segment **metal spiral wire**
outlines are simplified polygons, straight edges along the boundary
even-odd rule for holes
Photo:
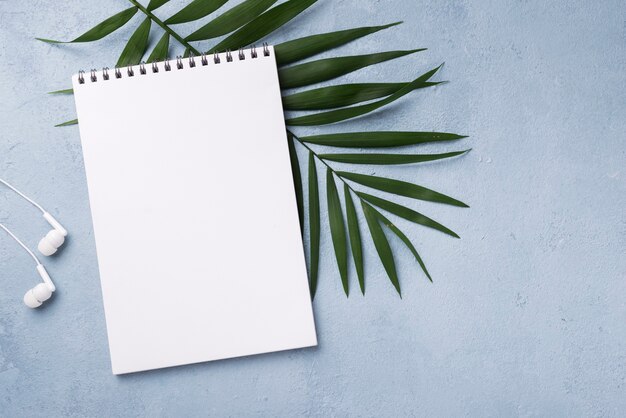
[[[130,65],[125,67],[114,67],[112,75],[109,67],[103,67],[101,71],[101,80],[106,81],[110,80],[113,73],[116,79],[120,79],[126,77],[134,77],[137,67],[141,75],[147,74],[147,63],[143,61],[137,66]],[[197,63],[195,57],[192,53],[189,57],[176,56],[175,61],[177,70],[184,69],[185,65],[184,61],[186,58],[188,68],[195,68]],[[166,58],[162,61],[149,63],[149,67],[153,74],[160,72],[160,64],[162,63],[164,72],[172,71],[171,60]],[[222,62],[221,58],[225,56],[226,62],[233,62],[234,58],[231,50],[227,50],[223,53],[213,52],[213,64],[219,64]],[[99,81],[99,72],[95,69],[90,69],[88,77],[92,84]],[[249,50],[249,58],[254,59],[260,57],[256,45],[252,45],[247,50]],[[243,61],[247,59],[246,55],[246,48],[238,48],[236,55],[238,61]],[[206,66],[209,64],[208,53],[202,53],[199,57],[201,66]],[[77,77],[79,84],[86,84],[85,70],[80,70]],[[270,49],[268,44],[264,42],[262,45],[263,56],[270,56]]]

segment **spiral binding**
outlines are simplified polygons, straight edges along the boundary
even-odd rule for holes
[[[172,67],[178,70],[184,69],[186,60],[188,68],[195,68],[197,63],[195,55],[185,58],[178,56],[173,60],[167,59],[160,62],[153,62],[148,67],[144,61],[139,64],[139,75],[143,75],[147,74],[149,69],[154,73],[159,73],[159,63],[163,64],[163,70],[167,72],[172,71]],[[111,79],[110,71],[109,67],[104,67],[101,72],[101,79],[98,78],[98,71],[94,69],[89,70],[89,80],[93,83],[99,82],[100,80],[107,81]],[[240,48],[235,55],[240,62],[246,60],[246,51],[249,51],[249,56],[252,60],[258,58],[257,47],[254,45],[248,49]],[[213,52],[213,64],[218,64],[222,63],[221,55],[225,57],[226,62],[234,62],[233,54],[230,50],[226,50],[223,54]],[[120,79],[124,77],[123,68],[115,67],[112,73],[116,79]],[[83,69],[78,72],[78,80],[79,84],[85,84],[86,80],[86,73]],[[208,66],[210,61],[204,52],[200,57],[199,64],[202,66]],[[126,77],[135,77],[135,72],[133,66],[126,66],[125,71]],[[263,43],[262,48],[263,56],[270,56],[270,50],[267,43]],[[175,62],[174,66],[171,65],[171,61]]]

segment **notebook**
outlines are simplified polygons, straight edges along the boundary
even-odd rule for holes
[[[118,374],[311,346],[317,344],[291,169],[274,51],[271,45],[237,52],[185,58],[112,70],[84,71],[72,76],[93,224],[113,374]]]

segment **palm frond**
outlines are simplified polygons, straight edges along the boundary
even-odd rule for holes
[[[197,41],[206,40],[221,36],[229,33],[250,22],[278,1],[276,0],[247,0],[245,1],[212,20],[185,38],[188,41]]]
[[[305,91],[288,95],[283,97],[283,106],[284,110],[324,110],[348,106],[362,102],[376,99],[388,96],[395,93],[409,83],[360,83],[358,84],[348,84],[324,87]],[[415,90],[441,84],[441,82],[424,82],[415,86]]]
[[[169,49],[170,33],[165,32],[160,39],[153,49],[150,55],[147,60],[148,63],[156,62],[165,60],[168,56]]]
[[[298,208],[299,218],[301,231],[304,227],[304,212],[303,193],[302,180],[299,161],[295,150],[294,143],[292,135],[288,134],[288,138],[287,142],[288,144],[293,178],[297,204]]]
[[[344,196],[346,207],[346,215],[351,249],[359,284],[362,294],[365,294],[364,270],[363,261],[361,236],[358,224],[358,217],[351,194],[350,188],[347,183],[344,183]]]
[[[358,165],[385,164],[401,165],[441,160],[464,155],[468,150],[433,154],[394,152],[360,153],[359,148],[374,150],[434,143],[444,144],[467,137],[453,133],[417,131],[326,132],[301,138],[290,127],[287,137],[300,222],[303,233],[308,219],[311,298],[315,295],[318,286],[321,228],[320,193],[326,194],[330,234],[344,294],[349,295],[348,252],[352,254],[360,290],[365,293],[365,257],[359,221],[363,215],[376,251],[393,286],[401,296],[400,282],[395,264],[394,255],[385,231],[397,236],[411,252],[428,279],[433,280],[415,247],[404,233],[378,210],[458,238],[458,234],[436,221],[410,208],[360,190],[364,187],[399,196],[460,207],[468,207],[464,202],[419,185],[393,179],[337,170],[331,165],[335,163]],[[230,8],[225,7],[227,0],[192,0],[179,10],[164,19],[157,17],[157,11],[170,0],[149,0],[147,7],[137,0],[128,0],[132,6],[111,16],[71,41],[59,41],[43,38],[36,38],[47,43],[76,43],[97,41],[125,26],[138,13],[143,16],[125,44],[117,66],[139,64],[147,53],[147,62],[166,60],[172,48],[185,57],[200,54],[202,49],[193,43],[226,36],[208,51],[234,50],[259,42],[291,21],[314,4],[317,0],[246,0]],[[366,67],[406,56],[424,49],[413,49],[377,52],[361,55],[342,55],[300,63],[299,62],[400,24],[400,22],[374,26],[366,26],[310,35],[277,44],[274,48],[283,90],[327,82]],[[318,111],[306,115],[297,114],[285,121],[288,126],[319,126],[351,120],[378,110],[412,92],[444,83],[432,80],[441,65],[424,73],[411,82],[365,82],[324,86],[289,94],[283,93],[283,106],[286,111]],[[207,22],[185,37],[178,31],[179,25],[206,17]],[[307,169],[302,172],[295,145],[307,151]],[[321,191],[317,171],[317,162],[325,166],[326,178]],[[148,54],[150,29],[159,31],[159,39]],[[317,152],[317,146],[352,149],[351,152]],[[72,94],[74,90],[66,88],[49,92],[54,95]],[[337,182],[343,185],[344,213],[337,187]],[[79,120],[73,119],[56,126],[76,125]],[[307,186],[308,205],[305,209],[304,184]],[[356,209],[355,200],[360,204],[362,216]]]
[[[431,142],[452,141],[467,138],[467,136],[450,133],[430,132],[408,132],[386,131],[378,131],[374,132],[355,132],[318,135],[301,137],[300,140],[305,143],[346,148],[376,148],[397,147],[427,143]]]
[[[279,44],[274,47],[277,55],[277,63],[280,65],[285,65],[305,59],[318,54],[341,46],[360,38],[387,28],[401,24],[403,22],[397,22],[389,24],[378,26],[356,28],[309,36],[289,41]]]
[[[362,207],[367,223],[369,230],[380,259],[387,274],[391,282],[398,293],[401,297],[401,290],[392,250],[376,215],[376,211],[369,205],[363,201],[361,201]]]
[[[147,9],[148,11],[152,11],[160,7],[169,1],[170,0],[150,0],[149,5],[148,3]]]
[[[123,26],[137,13],[138,9],[137,7],[133,6],[118,13],[108,18],[83,34],[71,41],[61,41],[42,38],[35,38],[38,40],[48,43],[73,43],[90,42],[98,40],[112,33]]]
[[[323,59],[285,68],[279,71],[279,76],[281,88],[287,89],[305,86],[330,80],[369,66],[408,55],[426,49],[416,49],[407,51],[393,51],[363,55]]]
[[[421,200],[451,205],[461,207],[469,207],[467,204],[443,194],[416,184],[406,182],[398,180],[375,176],[354,173],[342,171],[336,171],[337,175],[345,179],[350,180],[365,186],[389,193]]]
[[[361,153],[341,154],[337,153],[331,154],[320,154],[320,158],[324,160],[352,164],[388,165],[409,164],[427,162],[459,156],[469,152],[468,150],[437,154],[399,154]]]
[[[308,179],[309,201],[309,222],[310,244],[310,288],[311,296],[314,297],[317,289],[317,281],[319,266],[320,227],[320,210],[319,195],[317,171],[315,163],[315,157],[313,152],[309,150],[308,167]]]
[[[285,121],[288,126],[314,126],[325,125],[339,122],[365,115],[390,104],[411,92],[419,85],[423,82],[423,76],[406,85],[395,93],[382,100],[367,104],[324,112],[292,118]]]
[[[138,27],[129,40],[117,62],[116,67],[122,67],[139,64],[146,51],[148,44],[148,40],[151,24],[151,20],[147,17]]]
[[[230,35],[225,39],[213,47],[210,51],[223,51],[229,49],[233,50],[250,45],[273,32],[294,18],[315,3],[318,0],[290,0],[265,12]]]
[[[438,230],[446,234],[456,238],[460,238],[456,233],[443,225],[424,215],[418,212],[406,207],[370,194],[361,192],[357,192],[358,196],[369,203],[395,215],[424,226]]]
[[[194,0],[178,12],[163,22],[168,25],[185,23],[197,20],[210,14],[225,4],[229,0]]]
[[[332,170],[327,166],[326,175],[327,203],[328,203],[329,220],[331,235],[337,263],[344,291],[347,297],[349,294],[349,287],[347,273],[347,247],[345,227],[342,212],[341,205]]]

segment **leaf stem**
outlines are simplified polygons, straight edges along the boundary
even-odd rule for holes
[[[136,0],[129,0],[129,2],[133,4],[149,18],[153,21],[186,48],[187,48],[191,51],[196,55],[201,55],[201,52],[195,48],[185,40],[167,25],[157,17],[150,11],[148,10]]]
[[[295,139],[304,147],[308,150],[321,162],[329,169],[333,172],[334,175],[338,178],[347,186],[349,190],[353,192],[360,201],[364,201],[358,194],[356,190],[351,187],[336,171],[309,146],[304,142],[300,140],[298,136],[297,136],[291,131],[287,130],[292,136]]]

